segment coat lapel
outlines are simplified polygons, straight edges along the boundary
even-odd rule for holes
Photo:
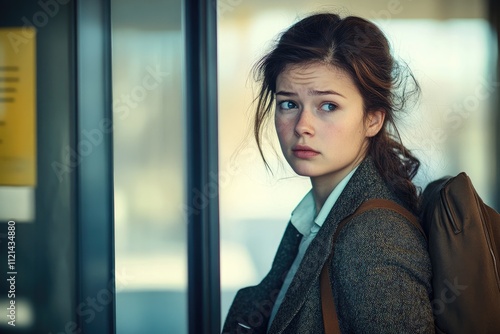
[[[276,334],[285,332],[287,326],[300,310],[307,297],[319,283],[319,279],[320,273],[324,264],[327,260],[332,248],[332,237],[338,225],[343,219],[352,214],[362,202],[368,198],[371,191],[370,187],[374,182],[378,175],[374,176],[373,171],[374,167],[370,159],[365,159],[353,176],[349,182],[327,217],[323,225],[314,239],[309,246],[293,280],[269,330],[269,334]]]
[[[241,289],[236,295],[225,321],[223,333],[266,333],[270,314],[275,299],[279,292],[285,276],[295,258],[300,241],[301,235],[292,224],[288,224],[269,273],[258,285]],[[245,328],[252,328],[251,331],[246,331]]]

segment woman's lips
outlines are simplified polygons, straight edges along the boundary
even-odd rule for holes
[[[297,145],[292,148],[292,152],[295,157],[302,159],[307,159],[312,158],[320,154],[320,153],[307,146],[299,145]]]

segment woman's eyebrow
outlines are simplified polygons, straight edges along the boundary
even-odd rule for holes
[[[319,90],[309,90],[307,94],[315,96],[320,95],[337,95],[342,97],[345,98],[345,96],[335,91],[331,90],[327,90],[323,91]],[[280,95],[289,97],[290,96],[297,96],[298,94],[293,92],[283,91],[278,91],[276,94],[277,96]]]
[[[319,91],[321,90],[310,90],[308,91],[309,95],[337,95],[342,97],[345,98],[345,96],[335,91],[331,90]]]
[[[297,96],[298,94],[296,93],[284,91],[279,91],[275,94],[277,95],[288,96],[286,97],[291,96]]]

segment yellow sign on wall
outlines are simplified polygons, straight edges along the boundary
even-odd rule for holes
[[[36,83],[35,28],[22,28],[0,28],[0,185],[19,186],[36,186],[36,92],[35,87]]]

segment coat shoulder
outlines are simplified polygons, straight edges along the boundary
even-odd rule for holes
[[[399,214],[390,210],[381,208],[368,211],[354,218],[342,229],[336,242],[331,267],[335,283],[333,287],[335,298],[340,310],[339,320],[344,330],[357,332],[362,329],[371,332],[383,331],[389,333],[409,332],[418,333],[433,333],[433,317],[429,297],[431,293],[431,267],[425,239],[417,228]]]

